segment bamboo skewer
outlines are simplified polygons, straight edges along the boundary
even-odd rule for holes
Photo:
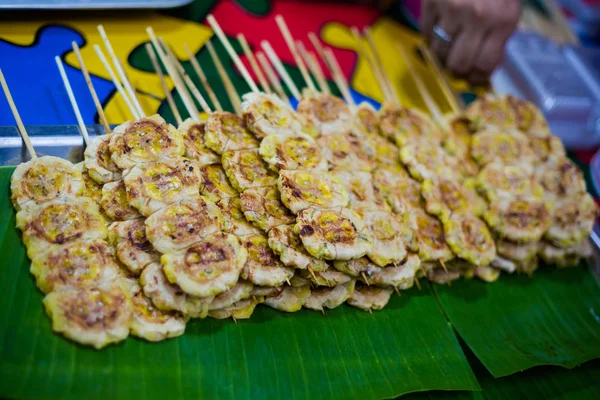
[[[251,77],[248,71],[234,50],[226,36],[212,14],[209,14],[206,19],[211,26],[214,31],[234,62],[244,78],[252,91],[258,94],[259,89]]]
[[[184,44],[184,47],[191,63],[192,67],[199,78],[210,99],[214,106],[217,111],[222,112],[223,109],[215,93],[211,87],[205,74],[198,61],[189,48],[187,44]]]
[[[308,72],[307,68],[299,54],[294,42],[294,40],[284,19],[281,15],[275,16],[276,22],[293,57],[296,64],[300,70],[307,87],[315,92],[316,88]]]
[[[340,66],[337,61],[331,49],[327,48],[328,49],[324,49],[324,55],[327,62],[329,64],[337,84],[346,102],[352,107],[357,106],[350,92],[349,85],[345,77],[344,76]]]
[[[125,102],[133,117],[136,120],[141,118],[137,110],[134,106],[128,95],[119,81],[104,54],[102,50],[98,45],[94,45],[94,49],[99,58],[101,62],[104,66],[117,90]]]
[[[370,67],[383,95],[385,101],[392,103],[394,102],[394,95],[390,92],[390,88],[380,70],[373,57],[371,57],[364,45],[362,39],[360,32],[357,27],[352,27],[351,31],[358,45],[358,54],[367,61]]]
[[[274,67],[277,72],[283,80],[291,93],[298,101],[301,97],[300,92],[283,65],[281,61],[273,49],[268,41],[264,40],[261,42],[261,46],[265,52],[271,63]]]
[[[275,91],[279,97],[283,100],[288,99],[279,80],[276,73],[273,69],[266,57],[264,53],[260,52],[256,52],[256,56],[263,69]]]
[[[190,116],[194,121],[199,122],[199,113],[192,100],[188,94],[185,85],[181,80],[175,67],[168,58],[157,39],[152,28],[147,26],[147,32],[161,61],[167,70],[169,75],[173,81],[179,93]]]
[[[175,67],[180,75],[183,79],[189,90],[200,105],[203,111],[211,114],[212,110],[202,95],[185,70],[181,63],[176,56],[172,50],[160,36],[158,39],[160,43],[167,55],[169,59]]]
[[[1,69],[0,70],[0,83],[2,87],[12,113],[14,117],[17,124],[18,130],[32,159],[34,159],[38,157],[25,128],[22,121],[15,104],[6,81]]]
[[[258,64],[256,59],[250,48],[248,43],[244,35],[240,33],[236,36],[243,50],[245,55],[249,62],[264,92],[270,94],[272,93],[271,89],[261,69]]]
[[[111,133],[111,129],[109,125],[103,109],[91,80],[91,78],[83,60],[79,47],[75,41],[72,41],[72,47],[78,60],[80,68],[84,76],[87,85],[94,102],[100,120],[107,134]]]
[[[240,100],[240,97],[235,88],[231,80],[221,62],[211,42],[209,40],[206,44],[214,64],[226,90],[229,99],[234,109],[236,114],[241,115],[242,112]]]
[[[317,82],[321,92],[326,94],[330,94],[329,86],[326,81],[323,73],[318,62],[315,57],[314,53],[308,52],[304,45],[301,41],[297,40],[296,42],[296,46],[301,56],[305,62],[308,66],[311,73],[315,78]]]
[[[380,57],[371,34],[370,28],[364,28],[364,34],[371,49],[376,63],[380,71],[381,76],[382,76],[388,87],[389,92],[392,97],[392,99],[397,105],[401,105],[398,94],[395,89],[383,65],[383,63]]]
[[[182,119],[180,114],[177,108],[171,92],[168,87],[166,83],[164,75],[156,57],[156,55],[153,49],[151,44],[147,43],[145,47],[155,71],[159,77],[160,82],[166,97],[167,102],[175,118],[178,125],[182,124]]]
[[[440,87],[445,98],[453,113],[458,113],[464,109],[464,105],[455,94],[452,90],[447,80],[437,59],[430,51],[424,43],[420,43],[419,49],[427,64],[434,72],[437,78]]]
[[[75,114],[80,131],[83,138],[86,146],[89,146],[91,142],[90,141],[88,132],[82,117],[71,86],[65,71],[62,61],[59,56],[55,56],[55,61],[59,70],[61,77],[69,98],[70,102]]]
[[[414,68],[412,63],[408,57],[407,57],[406,53],[400,44],[397,45],[399,51],[407,66],[408,70],[416,84],[421,96],[425,103],[428,110],[433,117],[436,122],[440,123],[443,118],[441,112],[431,97],[420,77]]]
[[[124,69],[120,63],[117,57],[102,25],[98,25],[97,28],[105,46],[115,66],[117,73],[124,85],[127,92],[131,98],[131,100],[135,107],[139,115],[142,117],[144,116],[144,112],[135,94],[135,92],[125,73]]]

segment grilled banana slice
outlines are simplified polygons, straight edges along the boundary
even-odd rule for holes
[[[118,221],[123,221],[135,219],[141,217],[141,215],[138,210],[130,205],[124,181],[122,180],[117,181],[104,184],[102,188],[102,195],[99,203],[105,214],[113,220]]]
[[[544,189],[536,180],[531,166],[527,165],[505,165],[499,162],[492,162],[483,168],[477,178],[477,186],[490,202],[499,197],[503,197],[508,198],[517,196],[530,197],[541,199],[544,193]]]
[[[116,181],[121,179],[121,169],[114,163],[110,149],[109,144],[114,134],[107,134],[95,137],[91,144],[87,146],[84,152],[84,161],[85,167],[88,171],[91,178],[95,181],[101,184]]]
[[[381,200],[385,200],[391,207],[393,211],[398,214],[404,214],[415,208],[421,208],[425,206],[424,201],[421,195],[421,186],[418,182],[411,178],[407,172],[402,167],[398,166],[395,167],[389,166],[377,168],[373,173],[373,183],[376,195]]]
[[[475,276],[480,279],[486,282],[491,283],[495,282],[499,277],[501,272],[497,269],[493,268],[489,266],[483,266],[481,267],[477,267],[474,272]]]
[[[223,168],[220,164],[209,164],[199,168],[200,178],[200,193],[208,199],[214,202],[218,202],[219,200],[237,196],[238,192],[232,187]]]
[[[379,135],[379,118],[375,109],[372,105],[366,102],[362,102],[354,109],[355,125],[364,135],[368,136]]]
[[[531,137],[550,137],[551,135],[545,118],[539,109],[532,103],[523,100],[511,95],[506,95],[501,98],[512,112],[515,118],[517,128]]]
[[[559,267],[569,267],[578,265],[582,259],[587,259],[593,255],[592,247],[588,238],[587,238],[580,242],[568,247],[557,247],[550,243],[546,242],[541,242],[539,254],[543,261],[549,264],[555,265]]]
[[[237,236],[243,236],[261,233],[261,230],[247,221],[241,209],[241,201],[239,197],[231,197],[218,201],[216,204],[221,211],[223,219],[223,231]]]
[[[280,286],[291,278],[294,274],[293,268],[283,265],[279,259],[268,246],[267,239],[264,234],[257,234],[248,236],[241,237],[242,245],[247,251],[248,256],[240,276],[258,286],[272,286],[270,287]]]
[[[409,171],[412,177],[418,181],[429,180],[443,177],[450,178],[458,178],[458,160],[451,157],[439,146],[435,146],[430,143],[423,140],[416,139],[402,147],[400,151],[400,158]]]
[[[205,237],[223,230],[223,220],[220,209],[213,203],[201,196],[195,199],[186,199],[170,205],[156,212],[146,219],[145,225],[147,237],[155,249],[162,253],[181,251],[195,243],[200,241]]]
[[[290,106],[274,95],[262,93],[248,93],[243,96],[243,101],[241,106],[244,113],[244,118],[248,128],[257,138],[262,138],[274,134],[294,134],[302,132],[302,124],[297,114],[292,110]]]
[[[351,209],[359,213],[372,210],[380,209],[384,209],[388,207],[387,203],[381,199],[376,198],[371,173],[363,171],[332,171],[333,175],[340,179],[347,191],[350,199],[349,206]]]
[[[484,214],[484,218],[488,225],[502,238],[518,242],[522,242],[535,241],[539,240],[549,227],[551,222],[551,217],[548,208],[542,201],[529,198],[518,198],[498,199],[492,202],[488,211]]]
[[[373,135],[369,137],[375,152],[375,164],[379,166],[387,166],[396,167],[400,165],[400,158],[399,154],[398,147],[392,143],[388,140],[379,135]]]
[[[425,200],[427,212],[438,217],[443,221],[448,218],[454,213],[458,213],[471,211],[473,205],[471,202],[473,195],[469,196],[466,190],[461,183],[454,179],[439,178],[434,180],[426,180],[421,183],[421,193]],[[480,214],[482,206],[480,202],[478,208]]]
[[[344,207],[348,205],[349,201],[349,195],[340,179],[328,173],[321,173],[310,171],[290,171],[282,170],[279,177],[278,184],[282,202],[295,214],[310,207],[323,208],[329,208]]]
[[[444,118],[443,125],[446,134],[443,140],[443,147],[450,154],[460,159],[465,159],[470,157],[470,148],[471,138],[476,132],[471,120],[460,114],[456,115],[454,114]]]
[[[354,291],[351,296],[347,299],[347,303],[352,306],[367,311],[376,310],[380,310],[384,308],[390,300],[393,290],[389,289],[366,285],[361,283],[357,283]]]
[[[582,193],[563,198],[556,206],[552,213],[552,221],[545,235],[545,239],[560,247],[567,247],[583,241],[589,236],[593,228],[597,213],[597,207],[592,197],[586,193]]]
[[[351,128],[353,124],[353,116],[347,104],[341,99],[332,95],[304,90],[297,107],[297,112],[299,115],[314,121],[317,136],[322,136],[331,135],[345,131]]]
[[[240,279],[231,289],[216,296],[210,305],[209,310],[216,310],[225,308],[230,307],[235,303],[241,300],[249,298],[253,293],[254,286],[253,284],[242,279]]]
[[[185,293],[199,297],[208,297],[217,295],[231,289],[236,283],[248,257],[247,251],[240,243],[239,239],[233,235],[222,233],[218,233],[211,236],[207,236],[184,251],[164,254],[161,258],[165,274],[170,282],[179,286]]]
[[[422,261],[427,261],[440,260],[447,261],[455,256],[447,245],[442,223],[436,218],[419,209],[415,209],[409,213],[409,217],[417,238],[419,252],[419,256]]]
[[[311,268],[314,272],[319,272],[328,268],[327,262],[315,258],[306,251],[298,234],[294,233],[294,225],[281,225],[271,229],[268,234],[268,245],[280,258],[281,262],[285,265],[298,269],[306,269]]]
[[[260,156],[258,149],[246,149],[248,150],[228,151],[222,154],[222,165],[231,184],[237,191],[241,192],[246,189],[269,186],[275,186],[277,178],[275,173],[269,169],[267,165]]]
[[[279,192],[276,186],[271,187],[255,188],[246,189],[240,196],[241,208],[246,219],[262,230],[268,232],[273,228],[282,225],[291,224],[295,222],[295,216],[291,214],[281,201],[279,196]]]
[[[341,261],[342,260],[334,261],[333,264],[334,268],[339,271],[347,275],[352,277],[357,278],[364,274],[366,277],[370,276],[374,274],[382,268],[373,263],[368,257],[365,256],[357,259]]]
[[[38,255],[47,252],[48,246],[53,244],[64,245],[78,240],[95,239],[105,239],[107,235],[105,220],[101,217],[99,207],[92,201],[85,198],[68,198],[64,197],[33,207],[28,211],[23,210],[17,213],[15,226],[23,232],[23,242],[27,248],[27,253],[30,259],[34,259]]]
[[[216,319],[220,319],[233,318],[234,320],[243,319],[249,319],[253,313],[257,305],[264,302],[264,297],[255,296],[250,298],[238,301],[229,307],[209,311],[209,316]]]
[[[299,235],[306,250],[316,258],[330,260],[348,260],[362,257],[372,248],[373,238],[358,214],[346,208],[339,210],[320,210],[313,208],[309,208],[300,212],[293,232]]]
[[[330,169],[337,170],[355,170],[370,171],[374,169],[377,156],[377,149],[370,139],[356,130],[349,130],[344,132],[321,137],[316,141],[322,149],[324,157],[328,162]]]
[[[362,273],[359,280],[367,284],[380,286],[397,288],[401,290],[405,290],[410,288],[413,286],[416,273],[421,268],[421,261],[417,254],[410,253],[402,263],[395,265],[389,265],[382,268],[370,268],[363,277]]]
[[[478,131],[487,128],[493,128],[503,130],[510,129],[514,129],[517,123],[516,117],[512,109],[504,99],[489,95],[482,97],[469,105],[465,112],[465,116],[471,120]]]
[[[544,190],[544,196],[547,201],[551,203],[555,203],[568,196],[586,193],[587,191],[585,180],[582,172],[572,161],[567,158],[563,158],[554,163],[548,163],[537,166],[536,173],[537,178]]]
[[[68,161],[60,158],[48,156],[44,156],[30,160],[17,166],[11,178],[11,199],[16,210],[19,211],[29,209],[39,204],[45,203],[64,196],[75,197],[81,194],[84,189],[84,184],[81,172],[78,168]]]
[[[471,141],[471,157],[481,166],[497,161],[506,165],[523,164],[531,164],[535,161],[536,156],[529,144],[528,138],[521,133],[517,131],[497,132],[499,131],[485,131],[474,135]]]
[[[205,127],[205,142],[206,146],[218,154],[222,154],[227,151],[232,151],[246,149],[254,149],[259,147],[259,142],[256,137],[252,135],[246,127],[242,117],[236,115],[228,112],[215,112],[210,115]]]
[[[352,280],[344,284],[331,288],[319,287],[311,289],[311,293],[304,303],[304,307],[310,309],[323,312],[325,308],[334,309],[342,304],[351,296],[354,291],[356,281]]]
[[[496,243],[497,254],[503,258],[513,261],[523,262],[532,258],[536,255],[540,247],[540,242],[535,241],[524,243],[513,242],[505,239],[498,239],[494,242]]]
[[[185,150],[184,156],[195,162],[199,166],[201,166],[216,163],[220,163],[220,156],[208,148],[205,143],[206,121],[196,122],[191,118],[187,118],[177,129],[183,138]]]
[[[121,169],[124,170],[132,168],[139,164],[158,161],[159,159],[170,158],[176,158],[182,156],[185,150],[183,138],[176,128],[166,122],[163,118],[157,114],[149,117],[142,118],[134,122],[128,121],[115,128],[109,143],[109,148],[113,162]]]
[[[30,271],[35,277],[37,285],[44,293],[70,288],[82,288],[111,283],[119,276],[120,270],[114,259],[111,249],[105,241],[100,239],[77,241],[63,245],[51,245],[45,254],[40,254],[32,260]]]
[[[461,276],[459,272],[455,271],[447,271],[443,268],[439,262],[434,262],[436,263],[431,263],[431,266],[426,266],[425,268],[427,272],[426,278],[430,281],[440,285],[444,285],[449,283],[460,278]]]
[[[149,298],[145,296],[137,281],[132,281],[129,288],[132,300],[133,312],[130,324],[131,334],[152,342],[156,342],[183,335],[188,318],[178,311],[163,311],[155,307]]]
[[[132,220],[112,223],[108,228],[110,244],[115,248],[117,258],[133,273],[137,275],[149,264],[155,262],[160,262],[160,255],[153,247],[151,243],[147,240],[145,222],[143,218]]]
[[[193,318],[205,318],[208,314],[208,309],[214,298],[213,296],[201,298],[188,295],[178,286],[170,283],[164,273],[163,268],[159,263],[151,263],[143,271],[140,277],[140,283],[142,286],[144,294],[148,297],[157,308],[163,311],[168,311],[173,310],[178,311]]]
[[[102,197],[102,188],[103,186],[90,177],[88,170],[86,170],[83,162],[78,163],[74,166],[81,171],[84,187],[81,195],[90,199],[98,203]]]
[[[373,239],[373,245],[366,255],[376,264],[382,267],[391,264],[402,262],[407,257],[407,252],[405,238],[409,237],[409,241],[412,241],[413,233],[411,229],[402,223],[400,219],[390,212],[376,210],[364,212],[362,217],[365,224]]]
[[[315,286],[333,287],[344,284],[352,280],[352,277],[346,274],[335,269],[331,267],[323,271],[311,273],[307,271],[303,271],[300,273],[304,276]]]
[[[479,267],[489,265],[496,256],[496,247],[492,236],[484,222],[477,217],[469,213],[453,213],[448,219],[443,222],[444,231],[447,243],[453,252],[459,257]]]
[[[199,168],[187,159],[176,159],[153,163],[148,163],[143,166],[137,166],[130,170],[123,178],[130,204],[140,211],[142,215],[147,216],[168,205],[184,199],[198,197],[201,183]]]
[[[282,291],[272,296],[266,297],[264,303],[266,305],[277,310],[285,312],[295,312],[300,310],[312,292],[309,285],[304,286],[297,287],[289,286],[285,286]]]
[[[432,147],[436,147],[441,141],[442,135],[440,131],[429,117],[425,114],[415,109],[386,105],[380,111],[380,131],[382,135],[402,147],[416,140],[424,140],[429,142]]]
[[[264,161],[275,171],[282,169],[291,170],[321,170],[326,171],[328,167],[327,161],[324,157],[322,151],[313,138],[306,134],[284,135],[276,135],[265,136],[260,145],[259,152]]]
[[[539,161],[544,162],[558,162],[567,157],[565,149],[559,137],[550,135],[545,137],[537,137],[535,136],[529,137],[530,146]]]
[[[129,324],[132,313],[132,304],[131,299],[119,285],[109,288],[93,287],[89,288],[67,289],[49,293],[44,299],[44,305],[47,313],[51,319],[53,330],[80,344],[93,346],[98,349],[125,339],[129,333]]]

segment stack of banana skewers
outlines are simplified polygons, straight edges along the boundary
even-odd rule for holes
[[[146,117],[102,29],[102,35],[119,77],[96,48],[134,119],[110,130],[91,84],[90,90],[108,134],[89,139],[65,76],[65,83],[87,145],[84,162],[77,166],[55,157],[36,157],[14,106],[13,111],[33,160],[18,166],[12,177],[12,198],[37,285],[46,295],[44,303],[56,331],[77,342],[100,348],[126,338],[129,333],[153,342],[183,334],[188,318],[249,318],[259,303],[287,313],[304,308],[321,311],[346,303],[370,312],[384,308],[394,291],[409,289],[422,277],[443,284],[462,276],[494,281],[502,271],[532,273],[540,260],[560,266],[573,265],[590,253],[587,241],[597,211],[578,168],[567,159],[561,142],[551,135],[538,109],[512,97],[487,96],[452,116],[431,118],[417,110],[401,106],[372,47],[372,65],[387,100],[379,112],[365,103],[356,106],[332,53],[310,38],[330,69],[346,101],[332,95],[312,54],[294,42],[282,18],[276,19],[308,87],[300,92],[267,42],[261,43],[270,61],[299,103],[295,112],[283,97],[263,54],[257,54],[272,84],[255,68],[264,91],[260,91],[212,16],[208,19],[252,90],[239,100],[226,75],[221,74],[238,114],[225,112],[213,98],[213,112],[168,47],[149,31],[154,47],[148,46],[150,58],[158,56],[173,80],[191,118],[183,121],[165,89],[179,125],[177,129],[157,115]],[[208,116],[201,120],[193,99]],[[88,74],[75,44],[82,72]]]

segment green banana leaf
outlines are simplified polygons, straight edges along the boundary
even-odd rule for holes
[[[477,357],[495,377],[501,377],[539,365],[556,365],[570,368],[600,356],[600,289],[588,267],[573,268],[560,270],[552,267],[542,267],[531,278],[527,276],[504,276],[492,285],[476,280],[462,280],[453,283],[451,287],[436,285],[434,289],[440,303],[451,323]]]
[[[12,169],[0,168],[0,214],[0,261],[0,398],[58,398],[77,399],[104,398],[119,399],[236,398],[347,399],[388,398],[415,391],[434,390],[479,390],[479,386],[456,337],[440,309],[430,288],[414,289],[395,297],[383,312],[368,313],[346,306],[327,312],[326,316],[306,309],[291,316],[260,305],[250,320],[240,321],[206,319],[190,321],[183,337],[154,344],[131,338],[120,344],[99,351],[79,346],[53,333],[42,306],[42,293],[36,289],[19,233],[15,228],[15,215],[9,200],[9,180]]]

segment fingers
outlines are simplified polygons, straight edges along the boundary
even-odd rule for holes
[[[456,75],[461,77],[468,76],[470,72],[474,69],[476,63],[479,59],[480,54],[480,50],[484,44],[484,32],[479,29],[470,29],[463,30],[453,43],[448,57],[446,63],[447,67]]]
[[[432,0],[425,0],[422,2],[421,15],[421,20],[420,29],[425,38],[427,43],[431,43],[433,38],[432,36],[433,28],[435,24],[439,18],[439,14],[436,6],[436,2]]]

